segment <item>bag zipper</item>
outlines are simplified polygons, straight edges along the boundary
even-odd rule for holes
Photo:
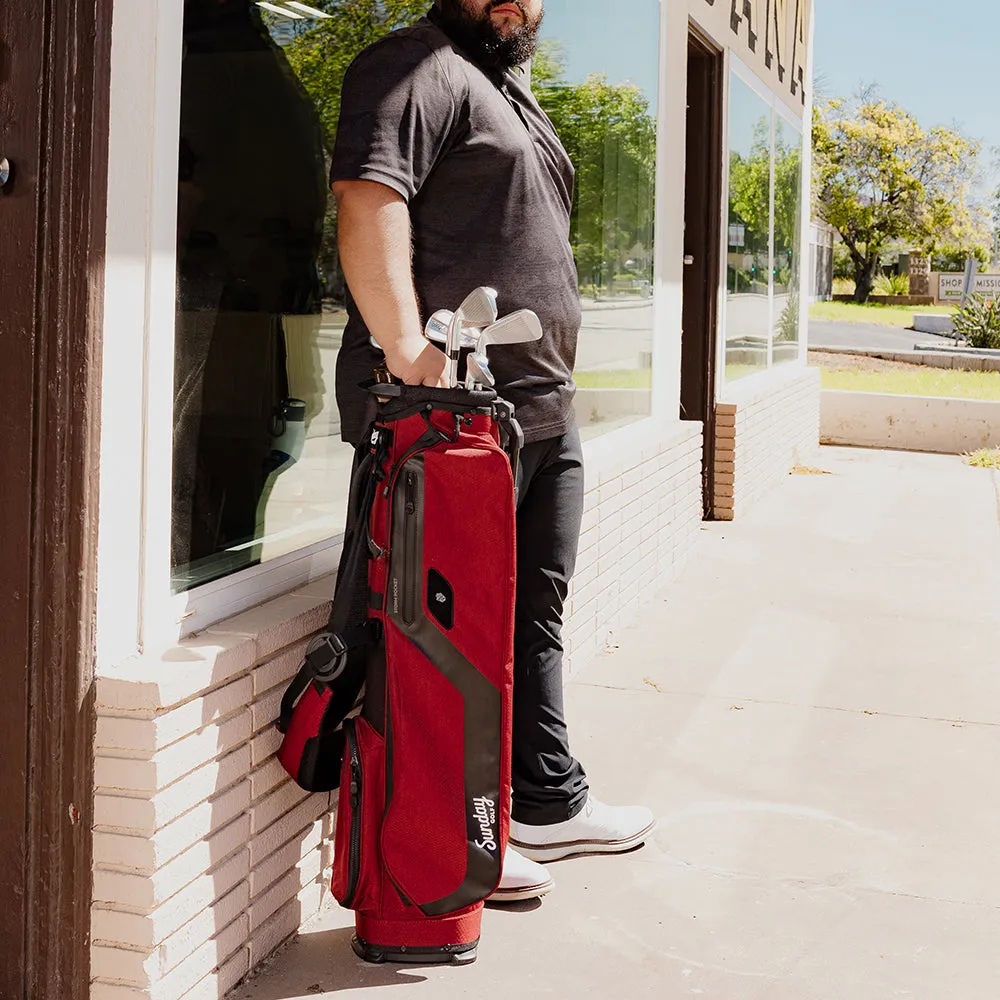
[[[401,570],[403,587],[401,616],[405,624],[413,625],[416,619],[416,582],[419,576],[418,570],[417,535],[417,474],[411,469],[406,469],[404,501],[404,564]]]
[[[347,741],[351,774],[350,793],[351,819],[348,860],[348,875],[346,891],[342,906],[349,908],[354,900],[360,875],[361,832],[362,770],[361,756],[358,746],[355,723],[353,719],[349,719],[344,722],[344,729]]]

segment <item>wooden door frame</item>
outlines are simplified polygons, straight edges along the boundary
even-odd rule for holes
[[[705,179],[708,212],[704,223],[706,227],[706,272],[709,278],[704,291],[704,326],[707,333],[705,345],[705,362],[701,372],[704,410],[700,416],[704,425],[703,474],[702,479],[704,517],[709,520],[714,517],[716,416],[717,412],[717,376],[719,336],[719,301],[723,244],[722,212],[724,156],[723,119],[725,72],[725,52],[692,21],[689,25],[687,52],[694,49],[710,63],[709,98],[711,117],[705,128],[707,143],[704,159],[714,166]]]
[[[92,869],[95,618],[99,440],[112,0],[5,0],[0,7],[0,154],[9,158],[14,171],[10,183],[0,191],[0,288],[0,338],[5,362],[0,367],[0,398],[9,421],[0,435],[0,501],[3,505],[5,541],[0,546],[0,632],[2,636],[0,722],[0,886],[13,890],[0,907],[0,996],[14,1000],[86,1000],[90,992],[90,924]]]

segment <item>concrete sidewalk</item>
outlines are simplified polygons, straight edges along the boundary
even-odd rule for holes
[[[284,1000],[408,987],[413,996],[432,998],[706,997],[715,1000],[944,1000],[994,1000],[1000,990],[1000,500],[994,474],[943,456],[823,449],[820,465],[832,475],[797,475],[740,523],[708,525],[687,572],[651,606],[641,625],[622,631],[618,650],[602,656],[570,684],[568,697],[574,745],[600,798],[649,803],[661,818],[655,839],[630,856],[579,858],[551,865],[558,887],[540,905],[487,911],[479,961],[469,968],[369,967],[355,959],[349,947],[351,915],[332,907],[253,981],[232,994],[240,1000]]]

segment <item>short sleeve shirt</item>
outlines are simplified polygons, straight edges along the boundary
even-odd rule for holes
[[[360,53],[346,75],[330,180],[373,180],[396,190],[408,203],[413,234],[413,271],[423,322],[437,309],[454,309],[470,291],[485,284],[497,289],[500,316],[526,307],[538,313],[545,334],[534,344],[496,346],[489,351],[499,393],[515,405],[528,442],[561,435],[572,424],[573,372],[581,316],[577,274],[569,240],[574,175],[572,164],[547,116],[538,105],[519,70],[504,73],[481,68],[432,20],[423,18],[413,26],[392,33]],[[360,388],[380,359],[358,310],[349,298],[347,323],[337,368],[337,393],[344,439],[357,443],[372,416],[365,394]]]

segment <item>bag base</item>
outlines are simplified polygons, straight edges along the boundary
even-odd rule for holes
[[[356,955],[365,961],[374,964],[390,963],[424,965],[448,964],[465,965],[474,963],[478,956],[478,939],[470,945],[444,946],[435,949],[425,948],[414,948],[373,945],[354,934],[352,941],[352,947]]]
[[[352,948],[359,957],[370,963],[433,964],[468,965],[476,961],[480,935],[482,908],[481,903],[470,911],[440,920],[418,921],[384,920],[356,913],[356,933],[352,941]],[[404,944],[407,939],[412,943]]]

